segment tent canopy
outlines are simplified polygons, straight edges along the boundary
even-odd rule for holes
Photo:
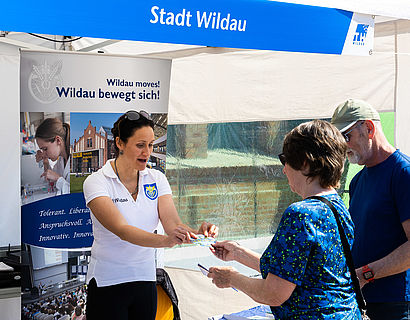
[[[346,46],[368,52],[367,43],[371,43],[373,24],[371,17],[355,14],[351,11],[319,6],[264,0],[255,1],[251,0],[210,0],[206,2],[171,0],[154,1],[121,1],[114,4],[106,1],[80,3],[74,10],[66,10],[50,1],[43,2],[41,7],[31,2],[22,6],[10,1],[4,4],[0,13],[0,30],[33,32],[43,34],[75,35],[113,39],[147,41],[221,47],[261,49],[298,52],[306,52],[340,54],[345,51]],[[359,29],[360,34],[356,40],[360,43],[354,46],[349,39]],[[17,20],[15,16],[23,16],[26,18]],[[356,24],[362,26],[357,29]]]

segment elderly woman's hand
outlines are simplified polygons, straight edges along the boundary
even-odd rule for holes
[[[215,256],[220,259],[224,261],[228,261],[235,260],[235,251],[239,248],[239,244],[237,242],[231,241],[224,241],[220,242],[217,242],[212,245],[210,249]]]
[[[209,269],[208,278],[212,278],[212,282],[219,288],[227,288],[232,287],[231,281],[233,275],[238,273],[238,271],[232,267],[227,266],[229,267],[212,267]]]
[[[213,238],[217,237],[219,229],[217,226],[211,223],[207,222],[203,222],[199,228],[198,231],[199,234],[202,234],[207,237],[213,237]]]

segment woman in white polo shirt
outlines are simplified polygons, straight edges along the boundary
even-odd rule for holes
[[[155,253],[154,248],[171,247],[177,244],[190,242],[190,237],[196,237],[195,232],[215,237],[218,229],[215,225],[204,222],[197,232],[182,223],[173,202],[170,186],[164,174],[157,170],[145,168],[153,150],[154,134],[154,123],[146,112],[128,111],[116,121],[112,130],[117,155],[115,159],[108,160],[104,166],[85,180],[83,189],[87,205],[92,213],[94,239],[90,263],[87,276],[88,290],[86,315],[88,320],[99,319],[114,319],[118,320],[139,319],[155,319],[157,298],[156,285]],[[160,220],[167,235],[153,234]]]

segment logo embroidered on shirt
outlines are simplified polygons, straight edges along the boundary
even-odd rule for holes
[[[158,192],[157,188],[156,183],[151,183],[153,184],[147,184],[143,186],[144,188],[144,192],[147,197],[152,200],[155,200],[158,196]]]

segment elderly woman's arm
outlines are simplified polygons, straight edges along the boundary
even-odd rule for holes
[[[221,241],[216,243],[212,245],[211,250],[215,256],[224,261],[229,261],[234,260],[248,267],[260,272],[260,261],[261,255],[251,250],[241,246],[235,241]]]
[[[266,279],[258,279],[250,278],[241,274],[231,267],[213,267],[209,269],[208,277],[212,278],[214,284],[218,287],[223,288],[234,287],[242,291],[257,302],[272,306],[279,306],[288,300],[296,286],[295,284],[269,273]],[[233,241],[224,241],[215,243],[211,249],[215,256],[224,261],[229,261],[234,260],[240,263],[260,272],[260,255],[252,250],[243,247]]]
[[[296,286],[295,284],[269,273],[266,279],[258,279],[250,278],[241,274],[231,267],[210,267],[208,277],[212,278],[212,282],[219,288],[226,288],[233,287],[242,291],[257,302],[271,306],[279,306],[289,299]]]

